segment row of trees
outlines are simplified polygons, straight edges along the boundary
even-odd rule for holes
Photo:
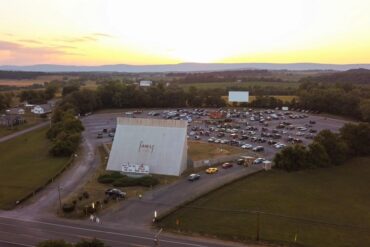
[[[57,156],[69,156],[73,154],[77,149],[81,139],[81,133],[84,129],[83,125],[79,119],[75,117],[76,113],[74,109],[74,106],[66,102],[64,105],[58,106],[53,115],[51,121],[51,128],[47,131],[47,136],[53,143],[49,151],[52,155]]]
[[[339,133],[334,133],[329,130],[324,130],[319,133],[311,144],[306,147],[302,145],[296,145],[287,147],[275,155],[274,161],[277,169],[283,169],[289,171],[294,171],[319,167],[325,167],[341,165],[347,160],[354,157],[370,155],[370,124],[366,123],[361,123],[359,124],[347,124],[342,127]]]
[[[25,101],[31,104],[43,104],[47,102],[49,100],[53,99],[58,90],[58,86],[55,84],[48,84],[45,88],[44,90],[25,90],[20,92],[19,97],[20,101]]]
[[[103,242],[97,239],[94,239],[90,240],[82,240],[74,244],[66,242],[67,241],[61,240],[49,240],[43,241],[37,244],[37,247],[107,247],[107,245]]]
[[[10,107],[11,103],[12,103],[12,99],[13,95],[12,93],[1,93],[0,96],[0,111],[5,109],[9,107]]]
[[[366,121],[370,121],[370,90],[365,87],[361,87],[349,84],[332,84],[326,85],[317,83],[313,83],[305,83],[301,85],[298,93],[299,97],[299,104],[302,108],[321,111],[341,115],[348,116]]]

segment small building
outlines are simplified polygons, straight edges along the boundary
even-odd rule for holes
[[[149,80],[141,80],[139,84],[140,87],[148,87],[152,86],[153,82]]]
[[[31,110],[31,112],[38,115],[42,115],[46,114],[51,113],[52,109],[51,105],[49,104],[45,104],[41,105],[38,105],[34,106]]]
[[[21,115],[16,114],[10,115],[6,115],[4,114],[0,116],[0,126],[9,127],[13,127],[18,125],[23,124],[26,122],[23,116]]]
[[[11,109],[7,109],[6,112],[7,115],[23,115],[25,114],[25,110],[22,108],[9,108]]]

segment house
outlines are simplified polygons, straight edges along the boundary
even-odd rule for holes
[[[9,108],[11,109],[7,109],[6,112],[7,115],[23,115],[25,114],[25,110],[22,108]]]
[[[26,122],[23,116],[14,114],[12,115],[6,115],[4,114],[0,116],[0,126],[11,127],[18,125],[23,124]]]
[[[44,105],[35,105],[31,110],[31,112],[35,114],[40,115],[51,113],[52,109],[51,105],[47,104],[42,104]]]
[[[141,88],[142,87],[148,87],[152,86],[153,82],[148,80],[141,80],[139,84]]]

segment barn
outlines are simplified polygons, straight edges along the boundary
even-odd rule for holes
[[[119,171],[129,175],[152,174],[172,175],[179,176],[186,169],[187,163],[187,122],[182,120],[147,119],[145,118],[120,118],[117,118],[117,126],[115,135],[107,166],[107,170],[114,171]]]

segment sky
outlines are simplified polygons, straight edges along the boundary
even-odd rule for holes
[[[370,0],[0,0],[0,65],[62,64],[71,65],[136,64],[171,64],[185,62],[206,62],[239,63],[260,62],[283,63],[308,62],[341,64],[354,63],[370,63]]]

